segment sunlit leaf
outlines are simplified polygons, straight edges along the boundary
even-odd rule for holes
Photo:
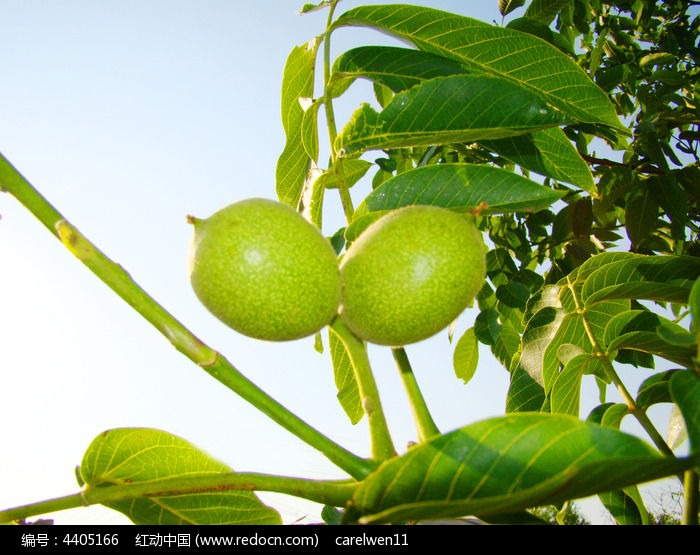
[[[605,403],[595,408],[590,414],[587,419],[587,421],[597,423],[603,426],[615,429],[619,429],[623,418],[629,414],[629,408],[627,405],[620,403]]]
[[[416,46],[420,50],[455,60],[471,71],[484,73],[507,79],[520,86],[527,87],[554,107],[579,121],[606,124],[626,134],[607,95],[591,81],[587,74],[571,59],[555,47],[540,39],[524,33],[431,8],[399,4],[395,5],[363,6],[352,9],[339,17],[333,27],[362,26],[373,28]]]
[[[295,208],[298,205],[311,160],[303,145],[304,127],[303,122],[305,111],[300,100],[313,98],[314,74],[318,41],[313,40],[308,43],[294,48],[288,56],[283,74],[281,107],[282,113],[282,122],[287,143],[277,161],[276,172],[276,191],[279,199]],[[306,137],[308,142],[308,126],[306,127]]]
[[[338,167],[332,167],[323,175],[323,183],[324,187],[330,189],[338,187],[341,181],[345,187],[350,188],[363,178],[373,164],[367,161],[359,159],[342,160],[342,179]]]
[[[681,370],[671,370],[664,372],[656,373],[645,380],[640,384],[635,401],[638,407],[645,410],[655,404],[662,403],[671,403],[672,401],[669,386],[670,380],[674,374]]]
[[[453,355],[453,365],[456,376],[465,383],[468,383],[474,375],[478,364],[478,343],[475,335],[474,328],[468,328],[457,342]]]
[[[514,10],[524,5],[525,5],[525,0],[498,0],[499,11],[503,16],[507,15]]]
[[[231,473],[231,469],[181,438],[162,431],[148,428],[121,428],[105,431],[93,440],[85,453],[80,466],[80,477],[87,488],[116,487],[170,478]],[[124,514],[136,524],[281,524],[280,514],[262,503],[255,494],[249,491],[225,491],[179,494],[167,494],[111,503],[107,506]]]
[[[402,173],[388,180],[368,195],[355,211],[356,218],[371,212],[389,210],[408,205],[421,204],[468,210],[478,207],[481,213],[495,213],[509,211],[535,211],[550,205],[561,197],[562,193],[551,189],[506,170],[485,165],[467,164],[441,164],[419,167],[413,170]]]
[[[350,359],[342,342],[334,331],[329,326],[329,343],[334,373],[336,387],[338,391],[337,397],[342,407],[352,424],[358,423],[362,418],[364,414],[358,387]]]
[[[381,112],[377,112],[366,103],[357,110],[337,138],[336,148],[342,156],[356,155],[367,150],[425,146],[503,138],[561,125],[572,121],[542,100],[538,95],[510,81],[492,76],[467,74],[431,79],[396,95]]]
[[[322,101],[319,100],[312,102],[309,106],[303,105],[304,113],[302,117],[301,134],[301,139],[306,155],[310,158],[313,163],[317,163],[319,154],[318,121],[318,111],[322,105]]]
[[[351,504],[365,517],[363,522],[382,522],[412,519],[476,515],[483,519],[494,514],[507,514],[529,507],[554,504],[668,476],[693,466],[697,461],[691,458],[679,459],[662,456],[640,438],[564,415],[519,413],[482,421],[435,438],[412,448],[404,455],[384,463],[357,488]]]

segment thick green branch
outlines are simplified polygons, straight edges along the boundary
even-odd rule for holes
[[[286,494],[333,506],[342,507],[349,501],[358,484],[350,481],[321,481],[254,473],[229,473],[216,475],[208,474],[197,476],[181,477],[126,484],[117,484],[106,486],[102,484],[98,487],[87,487],[83,492],[8,509],[0,511],[0,523],[22,520],[32,516],[98,504],[107,505],[117,502],[147,497],[159,497],[239,490],[250,491],[266,491]]]
[[[100,279],[167,338],[178,350],[220,382],[249,402],[273,420],[322,453],[331,461],[356,479],[363,479],[374,467],[374,463],[349,452],[309,425],[273,399],[245,377],[219,353],[204,344],[142,289],[121,266],[110,260],[60,214],[4,157],[0,154],[0,189],[10,193],[21,203]]]

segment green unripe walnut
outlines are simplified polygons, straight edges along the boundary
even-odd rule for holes
[[[284,341],[298,339],[314,334],[330,323],[337,313],[340,292],[337,256],[330,243],[317,228],[289,206],[271,199],[253,198],[231,204],[204,220],[188,216],[188,221],[194,225],[194,234],[190,248],[189,272],[191,284],[198,298],[207,309],[225,324],[246,336],[271,341]]]
[[[416,205],[397,209],[388,213],[369,226],[349,247],[340,264],[341,290],[340,317],[359,338],[371,343],[392,346],[401,346],[427,339],[445,328],[470,305],[481,288],[486,276],[485,247],[482,235],[476,226],[473,217],[440,207]]]

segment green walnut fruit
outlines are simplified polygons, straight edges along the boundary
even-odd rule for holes
[[[188,215],[188,221],[194,225],[194,234],[190,249],[189,271],[191,284],[198,298],[207,309],[225,324],[246,336],[269,341],[288,341],[312,335],[327,325],[337,314],[340,291],[337,256],[330,243],[317,228],[286,204],[269,199],[251,198],[232,204],[203,220]]]
[[[432,336],[446,327],[470,305],[482,286],[486,277],[485,244],[472,216],[436,206],[413,205],[391,211],[370,225],[349,247],[340,264],[341,294],[340,316],[349,328],[362,340],[380,345],[401,346],[417,342]]]

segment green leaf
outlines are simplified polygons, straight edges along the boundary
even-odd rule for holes
[[[478,364],[478,344],[475,333],[474,328],[468,328],[457,342],[453,355],[453,366],[457,377],[462,380],[465,384],[469,382],[474,375]]]
[[[426,80],[469,72],[457,62],[437,55],[406,48],[379,46],[365,46],[349,50],[340,55],[334,63],[329,85],[334,96],[340,96],[357,78],[364,78],[387,87],[396,93],[406,90]]]
[[[642,242],[656,229],[659,210],[659,205],[656,199],[645,184],[639,183],[643,190],[627,201],[625,208],[625,227],[633,249],[637,249]]]
[[[309,142],[308,125],[304,126],[305,111],[299,99],[309,99],[313,98],[314,74],[318,44],[318,40],[314,39],[308,43],[294,48],[288,56],[283,74],[281,108],[282,114],[282,122],[286,138],[286,144],[277,162],[276,171],[276,190],[279,200],[297,208],[311,160],[304,146],[304,138]]]
[[[527,286],[517,281],[512,281],[500,286],[496,290],[496,298],[508,307],[524,310],[530,297],[530,291]]]
[[[357,110],[337,138],[336,148],[341,156],[357,155],[367,150],[425,146],[504,138],[568,123],[572,120],[553,108],[532,92],[516,83],[497,77],[467,74],[431,79],[396,95],[388,105],[378,113],[366,103]]]
[[[635,401],[638,407],[645,410],[653,405],[661,403],[672,403],[669,385],[671,379],[673,375],[682,370],[670,370],[664,372],[656,373],[645,380],[640,384]]]
[[[609,299],[641,299],[682,303],[686,303],[693,284],[700,274],[700,258],[688,256],[655,256],[631,254],[629,256],[617,261],[613,260],[590,273],[584,281],[581,291],[581,299],[585,306]]]
[[[700,333],[700,277],[693,282],[688,301],[691,317],[691,329],[692,333],[696,334]]]
[[[357,6],[336,19],[333,27],[360,26],[373,28],[416,46],[420,50],[454,60],[470,71],[497,76],[529,89],[560,111],[579,121],[604,124],[616,128],[619,132],[629,134],[628,130],[621,124],[608,97],[573,60],[553,46],[538,38],[513,30],[488,24],[478,20],[424,7],[407,5]],[[531,12],[530,17],[542,19]]]
[[[514,10],[524,5],[525,5],[525,0],[498,0],[499,13],[503,16],[507,15]]]
[[[532,0],[526,11],[525,17],[531,18],[546,24],[550,24],[562,9],[573,2],[573,0]]]
[[[358,423],[362,419],[364,412],[358,386],[350,359],[342,342],[332,328],[329,327],[329,343],[334,373],[336,387],[338,391],[337,397],[343,409],[353,425]]]
[[[350,188],[363,178],[373,164],[367,161],[359,159],[348,159],[342,161],[343,167],[343,180],[344,186]],[[338,188],[341,179],[338,170],[332,167],[322,176],[322,180],[324,187],[329,189]]]
[[[302,107],[304,111],[302,118],[301,133],[301,140],[306,154],[313,164],[318,162],[319,150],[318,125],[318,112],[323,103],[322,100],[316,100],[309,104],[302,103]]]
[[[633,497],[621,490],[601,494],[599,497],[604,506],[607,508],[618,524],[625,525],[641,525],[645,523],[643,515],[640,511],[640,507]]]
[[[549,206],[561,197],[562,193],[551,189],[506,170],[485,165],[467,164],[439,164],[419,167],[392,177],[370,193],[356,209],[354,219],[372,212],[390,210],[408,205],[423,204],[469,210],[478,206],[481,213],[495,213],[511,211],[535,211]]]
[[[592,357],[587,354],[582,354],[572,358],[567,362],[562,370],[556,377],[552,386],[550,396],[550,412],[555,413],[566,414],[578,417],[580,408],[580,401],[581,381],[587,364]]]
[[[519,413],[485,420],[440,436],[412,448],[404,455],[385,462],[356,489],[351,503],[364,517],[362,523],[394,522],[412,519],[476,515],[487,520],[490,515],[507,514],[530,507],[554,504],[672,475],[693,466],[696,460],[664,457],[640,438],[564,415]]]
[[[514,163],[539,174],[559,181],[573,184],[590,193],[596,193],[596,188],[589,166],[581,157],[571,142],[560,128],[552,128],[542,130],[526,135],[489,141],[480,141],[483,146],[492,150]]]
[[[88,488],[117,487],[178,477],[182,478],[232,472],[230,468],[177,436],[158,430],[146,428],[120,428],[102,432],[89,446],[80,465],[80,477]],[[263,504],[254,493],[247,491],[222,491],[198,493],[165,495],[115,502],[107,506],[124,514],[136,524],[281,524],[281,518],[277,512]]]
[[[512,373],[509,389],[506,402],[506,413],[531,412],[537,412],[541,410],[545,403],[546,398],[543,387],[519,366]]]
[[[585,352],[593,352],[593,346],[589,337],[589,332],[599,341],[609,320],[617,314],[629,311],[629,300],[614,300],[597,303],[584,312],[579,311],[580,301],[577,297],[580,286],[579,275],[585,276],[590,267],[586,268],[582,265],[577,272],[573,272],[557,284],[546,286],[537,294],[532,297],[526,314],[527,322],[523,337],[522,354],[520,360],[521,366],[549,392],[561,364],[558,356],[559,348],[563,345],[575,345]]]
[[[673,401],[677,404],[680,409],[684,419],[690,443],[690,447],[691,453],[700,453],[700,377],[696,374],[690,371],[685,371],[674,374],[670,381],[670,390]]]
[[[475,335],[479,342],[486,345],[493,345],[496,341],[499,335],[501,329],[501,325],[498,320],[498,312],[494,309],[487,309],[480,312],[477,316],[474,323],[474,329]]]

